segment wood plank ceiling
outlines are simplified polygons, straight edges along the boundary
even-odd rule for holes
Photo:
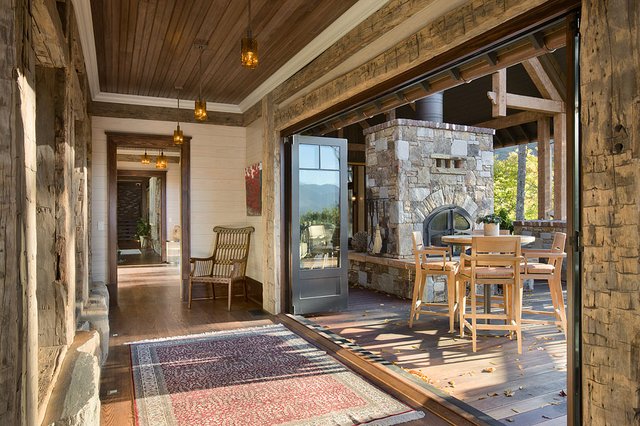
[[[202,92],[207,101],[237,104],[255,89],[354,4],[358,0],[252,0],[252,27],[254,35],[258,40],[260,63],[256,70],[248,70],[240,66],[240,41],[247,29],[247,2],[243,0],[91,0],[92,13],[101,91],[122,94],[175,98],[177,93],[175,87],[183,87],[181,97],[187,99],[197,98],[200,76],[198,69],[199,50],[193,44],[202,39],[209,44],[202,56]]]

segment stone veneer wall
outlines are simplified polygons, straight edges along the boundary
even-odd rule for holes
[[[557,232],[567,233],[567,222],[560,220],[526,220],[524,221],[514,221],[514,234],[519,235],[531,235],[536,237],[536,241],[530,246],[537,248],[550,248],[555,234]]]
[[[403,119],[396,119],[370,128],[365,131],[367,145],[366,152],[367,180],[366,185],[372,199],[389,199],[389,209],[387,219],[389,232],[386,256],[405,258],[412,256],[411,231],[422,231],[425,218],[437,207],[448,205],[462,206],[474,220],[477,215],[493,212],[493,150],[492,137],[494,130],[460,125]]]
[[[413,287],[415,279],[415,268],[413,260],[396,259],[385,257],[373,256],[363,253],[349,252],[349,266],[348,279],[350,285],[355,285],[408,299],[412,298]],[[425,290],[426,294],[424,298],[427,302],[446,302],[446,278],[429,276]]]

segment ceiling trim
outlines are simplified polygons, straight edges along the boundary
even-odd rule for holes
[[[177,98],[168,98],[134,95],[104,92],[100,92],[93,97],[93,100],[99,102],[114,103],[158,107],[177,108]],[[207,102],[207,110],[213,112],[241,113],[243,112],[238,105],[234,104]],[[194,109],[195,105],[195,100],[180,99],[180,109]]]
[[[280,68],[237,105],[207,102],[207,109],[216,112],[243,113],[265,96],[317,57],[325,50],[383,6],[389,0],[360,0],[331,24],[284,65]],[[93,25],[90,0],[72,0],[76,17],[92,100],[101,102],[163,107],[176,107],[176,99],[102,92],[100,88]],[[195,101],[181,100],[181,108],[193,109]]]

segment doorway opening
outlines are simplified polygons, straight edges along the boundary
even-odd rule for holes
[[[453,64],[378,97],[361,103],[298,131],[306,136],[348,139],[349,158],[355,152],[365,156],[364,226],[367,235],[360,253],[356,252],[355,226],[350,226],[348,308],[339,315],[327,315],[325,310],[306,317],[425,381],[429,388],[448,394],[447,400],[489,422],[536,419],[525,424],[572,419],[576,412],[576,355],[580,348],[572,344],[575,323],[571,317],[569,329],[558,329],[556,321],[537,321],[537,317],[523,315],[524,353],[515,351],[516,342],[499,333],[484,333],[482,349],[472,354],[470,343],[449,332],[446,317],[421,316],[411,329],[408,325],[415,271],[411,232],[420,231],[428,244],[436,244],[446,234],[470,234],[481,232],[475,223],[478,218],[495,212],[495,185],[494,164],[504,159],[498,149],[525,145],[524,168],[528,144],[535,144],[537,189],[514,181],[514,211],[504,214],[505,231],[535,238],[534,248],[547,249],[556,234],[571,235],[577,220],[567,208],[572,182],[568,172],[576,170],[570,160],[575,141],[568,116],[573,114],[574,47],[565,45],[572,31],[568,21],[557,21]],[[579,282],[564,274],[559,297],[544,280],[532,280],[525,285],[524,310],[549,310],[561,297],[563,306],[571,306],[579,294]],[[430,279],[420,300],[431,302],[446,302],[446,280]],[[526,191],[536,190],[537,211],[534,218],[530,209],[515,211],[515,205],[524,205]],[[358,214],[352,196],[349,215],[353,224]],[[568,264],[572,266],[572,247],[567,245]],[[291,289],[303,282],[290,282]]]
[[[167,206],[167,171],[125,170],[118,170],[117,210],[118,258],[118,267],[129,266],[156,265],[167,263],[167,220],[166,216]]]
[[[190,137],[186,137],[183,145],[175,146],[171,136],[107,132],[107,159],[109,206],[108,251],[108,286],[111,305],[118,305],[118,277],[120,273],[144,279],[149,274],[174,276],[173,284],[178,283],[179,288],[175,295],[178,300],[184,300],[189,273],[189,264],[190,206],[189,189]],[[130,271],[129,268],[149,267],[144,270]],[[136,283],[136,280],[126,279],[127,283]]]

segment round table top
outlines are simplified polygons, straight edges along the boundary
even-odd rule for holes
[[[483,238],[485,235],[473,235],[464,234],[460,235],[452,235],[442,236],[441,239],[442,243],[454,244],[458,245],[471,246],[473,237]],[[535,241],[535,237],[527,235],[510,235],[513,236],[517,236],[521,238],[521,245],[524,245],[532,243]],[[500,235],[496,237],[508,237],[508,235]]]

